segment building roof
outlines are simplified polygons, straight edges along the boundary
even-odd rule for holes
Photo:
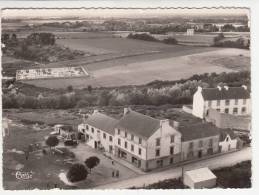
[[[245,87],[230,87],[227,89],[226,90],[223,86],[220,91],[218,88],[203,88],[201,92],[204,99],[205,100],[216,100],[233,99],[249,99],[250,97],[250,92],[249,90],[244,88]]]
[[[205,181],[213,179],[216,179],[216,176],[212,173],[210,169],[206,167],[202,168],[188,171],[185,172],[185,175],[188,175],[191,180],[195,183],[202,182],[200,181]]]
[[[213,125],[209,123],[197,123],[197,124],[181,126],[181,124],[178,129],[178,130],[182,135],[182,140],[185,141],[193,140],[203,138],[219,135],[220,135],[220,129]],[[170,123],[172,124],[171,120]]]
[[[233,130],[229,129],[221,129],[220,132],[220,141],[224,141],[227,136],[228,134],[232,140],[233,139],[237,138],[237,136],[234,132]]]
[[[117,128],[121,128],[130,131],[130,132],[139,136],[146,139],[150,137],[160,126],[160,120],[156,119],[146,115],[130,110],[122,117],[117,125]]]
[[[117,125],[118,121],[118,120],[106,115],[99,112],[96,112],[94,113],[88,117],[85,123],[90,125],[96,128],[106,132],[112,135],[116,134],[115,133],[115,126]]]

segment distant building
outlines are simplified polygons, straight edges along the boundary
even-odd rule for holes
[[[215,109],[219,112],[224,113],[236,115],[246,115],[250,114],[251,110],[250,103],[250,92],[247,88],[247,87],[243,85],[242,87],[228,87],[226,86],[222,87],[218,86],[217,88],[204,88],[198,87],[198,89],[195,93],[193,97],[193,110],[192,112],[194,116],[201,118],[205,118],[208,114],[209,107]]]
[[[115,132],[115,150],[116,156],[125,160],[131,163],[137,167],[145,171],[169,165],[181,161],[180,157],[181,135],[176,129],[178,125],[176,121],[175,126],[171,126],[169,120],[159,120],[142,114],[134,111],[128,108],[124,108],[124,116],[120,119]]]
[[[60,135],[63,139],[68,140],[75,140],[76,138],[76,132],[73,127],[74,126],[68,125],[64,125],[58,124],[54,126],[54,131]]]
[[[182,135],[182,144],[181,148],[182,154],[182,160],[191,160],[197,158],[201,158],[205,156],[211,155],[219,152],[219,142],[220,130],[216,127],[215,126],[208,123],[200,123],[190,126],[180,126],[178,129],[179,131]]]
[[[119,121],[111,117],[101,113],[97,110],[95,110],[93,114],[88,117],[85,121],[85,122],[79,125],[78,128],[79,133],[81,133],[81,139],[85,141],[88,145],[96,149],[102,149],[106,152],[108,152],[112,154],[114,154],[114,142],[115,126],[116,126],[118,122]]]
[[[193,36],[194,34],[194,29],[187,29],[186,35],[189,36]]]
[[[211,188],[215,187],[217,178],[207,167],[202,168],[188,171],[187,170],[184,174],[183,182],[184,184],[185,185],[193,189]]]

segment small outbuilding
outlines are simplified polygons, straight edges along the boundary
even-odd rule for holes
[[[216,176],[211,172],[209,168],[205,167],[203,168],[187,171],[184,173],[183,184],[193,189],[210,188],[212,188],[216,186]]]

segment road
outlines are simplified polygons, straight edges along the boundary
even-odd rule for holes
[[[129,188],[134,186],[137,187],[141,187],[145,184],[146,185],[158,182],[159,181],[167,179],[176,178],[180,177],[182,173],[182,167],[174,167],[176,168],[167,169],[163,171],[153,173],[149,173],[141,176],[128,179],[117,182],[99,186],[95,187],[95,189],[122,189]],[[236,152],[214,157],[212,158],[203,160],[185,165],[184,166],[184,171],[204,167],[208,167],[212,169],[223,167],[230,166],[243,161],[250,160],[252,159],[252,154],[251,147],[249,147]]]

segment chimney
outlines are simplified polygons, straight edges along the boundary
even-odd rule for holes
[[[202,87],[198,86],[198,91],[201,92],[202,91]]]
[[[124,115],[125,115],[130,112],[131,109],[128,107],[129,108],[124,108]]]
[[[160,126],[165,125],[165,124],[169,125],[169,119],[162,119],[164,120],[160,120]]]
[[[246,90],[247,90],[247,86],[246,85],[242,85],[242,87]]]
[[[228,86],[224,86],[224,87],[227,91],[229,88]]]
[[[94,109],[93,114],[95,114],[99,112],[97,109]]]
[[[220,87],[222,86],[217,86],[217,87],[219,90],[220,92],[222,88]]]

